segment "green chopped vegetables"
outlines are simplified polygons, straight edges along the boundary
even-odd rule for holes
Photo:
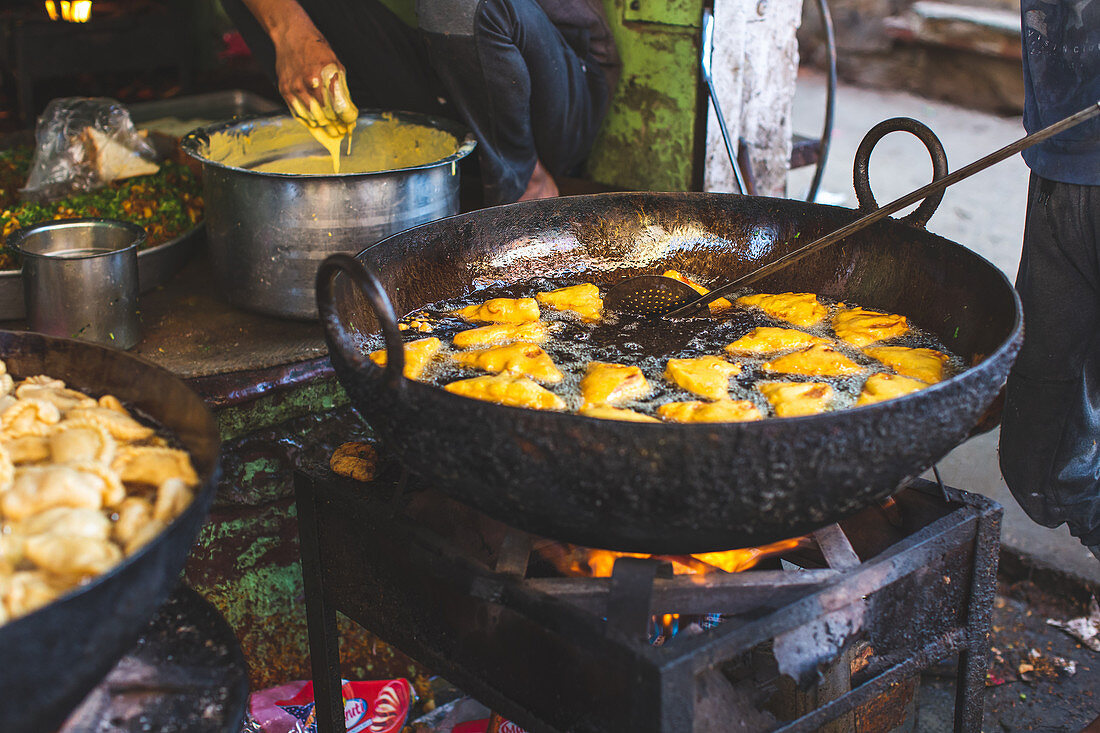
[[[7,246],[7,237],[17,229],[47,220],[84,217],[98,217],[124,220],[144,226],[147,236],[143,249],[171,240],[192,228],[201,220],[203,211],[201,184],[185,166],[169,161],[162,163],[160,171],[153,175],[136,177],[114,182],[96,190],[44,204],[18,201],[18,190],[26,181],[33,155],[33,147],[23,146],[0,152],[0,270],[16,269],[20,266],[16,253]]]

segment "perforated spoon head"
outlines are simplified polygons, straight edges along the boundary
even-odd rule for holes
[[[603,302],[605,310],[644,316],[661,316],[681,307],[700,297],[699,293],[683,282],[665,276],[638,276],[620,282],[611,287],[604,297]]]

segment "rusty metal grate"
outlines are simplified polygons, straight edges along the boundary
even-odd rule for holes
[[[298,473],[296,483],[314,681],[317,688],[319,731],[343,730],[335,614],[341,612],[532,733],[560,731],[655,731],[718,730],[759,702],[728,671],[764,646],[781,674],[807,688],[830,686],[833,692],[794,717],[772,717],[771,729],[788,733],[813,731],[832,720],[846,721],[887,690],[951,654],[959,653],[955,729],[980,731],[1001,509],[985,498],[917,479],[886,508],[877,507],[814,533],[815,548],[795,552],[799,570],[771,568],[696,576],[671,576],[657,559],[619,558],[610,578],[569,578],[540,573],[530,550],[539,540],[487,518],[432,491],[410,486],[402,479],[359,484],[333,477]],[[722,624],[673,637],[658,647],[649,643],[650,618],[663,613],[722,614]],[[857,647],[865,652],[858,669],[848,663]]]

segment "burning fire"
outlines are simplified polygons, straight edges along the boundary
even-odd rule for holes
[[[799,548],[811,546],[812,540],[808,537],[798,537],[760,546],[727,551],[703,553],[688,555],[653,555],[584,548],[568,545],[560,548],[560,552],[545,547],[539,550],[567,575],[579,577],[610,577],[616,560],[621,557],[648,558],[652,557],[670,563],[676,575],[702,575],[718,571],[733,573],[744,571],[754,566],[764,559]]]
[[[83,23],[89,20],[91,12],[92,0],[45,0],[45,10],[52,21],[62,20],[77,23]]]

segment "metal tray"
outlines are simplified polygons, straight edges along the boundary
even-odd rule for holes
[[[226,91],[179,97],[174,99],[134,104],[130,106],[131,117],[135,124],[164,117],[181,116],[188,118],[207,117],[214,119],[227,119],[237,116],[271,111],[279,106],[275,103],[246,91],[230,90]],[[195,227],[168,241],[138,253],[139,289],[143,293],[162,285],[177,273],[202,242],[206,228],[201,221]],[[0,320],[11,320],[25,318],[25,310],[21,270],[0,271]],[[0,146],[8,147],[18,144],[33,144],[33,136],[7,136]]]
[[[283,108],[283,105],[250,92],[239,90],[223,91],[184,96],[171,99],[131,104],[129,108],[132,121],[139,126],[143,123],[165,117],[178,117],[182,119],[207,118],[213,121],[225,120],[239,116],[272,112]]]

